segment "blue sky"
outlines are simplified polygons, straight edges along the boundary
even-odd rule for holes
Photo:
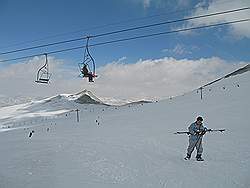
[[[234,1],[230,0],[212,0],[208,1],[194,0],[102,0],[76,0],[72,1],[68,0],[35,0],[0,0],[0,21],[1,25],[0,34],[0,51],[2,52],[37,45],[102,33],[138,26],[156,23],[169,20],[181,19],[181,18],[250,6],[250,0],[245,0]],[[249,22],[247,23],[227,26],[183,33],[165,35],[106,45],[90,48],[91,53],[95,59],[97,68],[104,68],[113,62],[123,63],[131,66],[139,62],[157,62],[163,60],[169,61],[172,58],[177,61],[183,62],[183,60],[198,62],[199,61],[203,62],[203,59],[220,60],[225,63],[234,64],[246,63],[250,61],[250,27]],[[90,40],[90,44],[117,39],[172,30],[181,28],[190,27],[248,18],[250,17],[250,10],[242,12],[208,19],[198,20],[169,25],[165,25],[157,27],[98,38]],[[66,44],[18,53],[0,56],[1,60],[51,51],[61,49],[84,45],[84,41],[80,41],[69,44]],[[63,61],[64,67],[70,66],[77,67],[83,56],[83,49],[75,51],[55,54],[51,58]],[[0,64],[1,69],[12,64],[21,64],[30,60],[22,60]],[[219,73],[209,78],[211,79],[219,75]]]
[[[55,1],[51,1],[47,0],[39,1],[26,0],[22,1],[14,0],[0,0],[0,13],[1,29],[0,42],[1,51],[5,51],[20,48],[79,37],[88,34],[94,34],[141,25],[182,18],[185,16],[189,16],[196,10],[191,8],[193,8],[203,1],[188,1],[132,0],[109,0],[105,1],[89,0],[81,0],[71,1],[67,0]],[[128,63],[133,62],[139,59],[150,59],[159,58],[167,56],[179,59],[185,58],[192,59],[196,59],[216,56],[225,59],[234,61],[239,60],[250,60],[249,47],[249,38],[244,37],[238,40],[228,32],[228,26],[220,28],[198,31],[193,35],[173,34],[150,38],[142,39],[97,47],[92,49],[93,56],[102,64],[109,62],[124,56],[128,58]],[[109,36],[92,40],[90,43],[94,43],[98,42],[144,34],[166,31],[175,28],[181,27],[183,23],[179,24],[164,26],[132,32],[128,32],[120,35]],[[18,54],[13,54],[4,57],[11,57],[33,54],[37,52],[44,52],[52,50],[84,44],[84,42],[76,42],[71,44],[63,45],[56,47],[46,48]],[[76,61],[82,57],[81,50],[76,51],[55,55],[69,60]],[[132,19],[136,20],[107,27],[101,27],[98,29],[87,30],[98,26],[102,26],[106,24],[121,22]],[[225,5],[230,5],[230,0],[224,1],[222,0],[214,3]],[[162,16],[138,20],[135,19],[162,14]],[[171,14],[167,14],[177,10],[190,10]],[[27,42],[43,38],[47,39],[32,42]],[[243,7],[240,5],[231,8]],[[26,42],[22,45],[14,45]],[[228,10],[226,6],[224,10]],[[248,2],[246,0],[241,2]],[[55,37],[52,36],[59,35]]]

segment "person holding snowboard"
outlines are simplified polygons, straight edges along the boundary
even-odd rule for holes
[[[197,117],[196,122],[192,123],[188,128],[190,134],[189,135],[189,144],[187,150],[187,156],[183,159],[188,160],[191,158],[192,151],[193,153],[194,148],[196,148],[197,152],[197,153],[196,157],[197,161],[203,161],[205,160],[201,157],[202,155],[203,150],[202,143],[202,138],[205,133],[206,133],[207,129],[207,128],[203,126],[203,119],[201,116]]]

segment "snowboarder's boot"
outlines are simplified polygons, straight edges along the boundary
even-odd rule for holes
[[[191,156],[192,155],[188,154],[187,155],[184,159],[186,160],[190,160]]]
[[[197,154],[196,159],[198,161],[204,161],[204,160],[201,156],[201,154]]]

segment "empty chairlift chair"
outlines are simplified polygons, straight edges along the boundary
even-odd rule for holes
[[[48,61],[47,54],[43,54],[45,55],[45,64],[38,70],[36,80],[35,82],[39,83],[48,84],[51,76],[51,73],[49,73]]]

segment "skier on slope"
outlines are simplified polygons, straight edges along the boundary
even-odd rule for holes
[[[189,145],[187,149],[187,156],[183,159],[187,160],[191,158],[191,155],[194,149],[195,147],[197,151],[197,153],[196,157],[197,161],[201,161],[205,160],[201,157],[203,151],[202,142],[202,138],[205,133],[206,133],[207,129],[207,128],[203,126],[203,118],[199,116],[196,120],[197,121],[193,123],[188,127],[189,133],[190,131],[189,140]]]

